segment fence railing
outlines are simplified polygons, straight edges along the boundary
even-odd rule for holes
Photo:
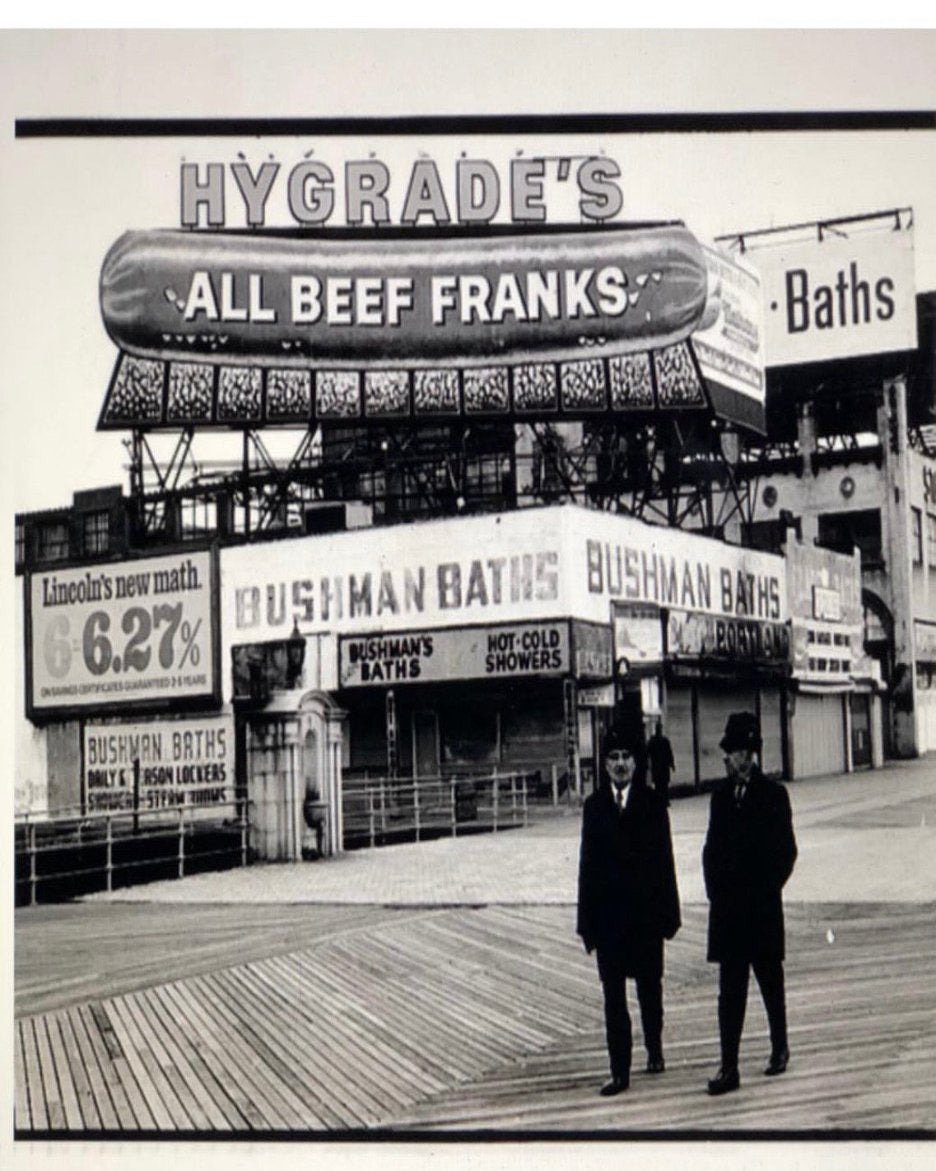
[[[16,902],[36,904],[42,895],[56,900],[98,889],[112,890],[116,887],[158,878],[177,877],[207,869],[217,869],[224,858],[232,865],[246,865],[248,858],[248,802],[243,798],[210,806],[173,805],[154,810],[93,812],[82,815],[46,817],[25,815],[14,822]]]
[[[559,804],[559,787],[555,771],[545,782],[540,773],[508,772],[458,776],[345,778],[343,786],[344,843],[346,847],[375,846],[394,842],[505,828],[527,824],[531,809],[537,806]]]

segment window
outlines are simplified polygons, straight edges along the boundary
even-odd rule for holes
[[[851,554],[856,546],[860,549],[862,568],[880,567],[883,562],[881,515],[878,510],[859,510],[851,512],[833,513],[818,516],[818,542],[821,546],[840,552]]]
[[[43,561],[55,561],[67,559],[69,555],[69,536],[67,524],[63,521],[56,522],[46,522],[40,525],[38,540],[38,560]]]
[[[17,569],[22,568],[25,562],[25,528],[24,523],[20,520],[16,520],[15,525],[15,566]]]
[[[926,520],[927,536],[927,560],[930,567],[936,567],[936,515],[931,514],[927,514]]]
[[[911,507],[911,522],[912,530],[911,535],[913,564],[917,565],[922,564],[923,558],[922,531],[922,514],[919,508]]]
[[[83,549],[85,554],[96,554],[108,552],[109,547],[109,525],[110,517],[108,511],[98,511],[87,514],[83,519]]]

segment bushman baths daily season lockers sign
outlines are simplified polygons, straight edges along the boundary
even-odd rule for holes
[[[29,702],[32,714],[41,715],[67,710],[97,710],[111,706],[167,707],[181,700],[211,699],[218,692],[213,613],[214,560],[209,551],[190,551],[161,557],[33,573],[28,580],[29,616],[28,634]]]

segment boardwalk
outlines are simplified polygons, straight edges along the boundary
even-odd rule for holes
[[[572,903],[514,898],[484,905],[272,905],[98,902],[74,907],[25,909],[17,914],[15,1122],[19,1136],[46,1135],[214,1133],[220,1135],[483,1132],[500,1134],[822,1132],[936,1132],[936,902],[926,889],[895,901],[826,902],[820,884],[788,903],[788,990],[793,1062],[783,1079],[763,1079],[761,1071],[769,1048],[762,1008],[753,988],[742,1054],[742,1091],[719,1100],[708,1099],[703,1086],[717,1064],[714,970],[704,962],[705,907],[695,900],[684,907],[684,928],[667,950],[666,1027],[667,1074],[657,1079],[635,1072],[629,1094],[607,1101],[594,1093],[606,1073],[600,991],[593,965],[574,937]],[[825,832],[862,867],[862,848],[880,831],[908,844],[936,824],[930,770],[917,769],[881,796],[880,784],[847,789],[848,801],[829,803],[839,781],[794,792],[801,842]],[[517,851],[574,852],[576,823],[571,818],[516,842]],[[674,825],[695,847],[703,805],[674,810]],[[470,870],[472,848],[483,854],[493,847],[468,841],[453,847]],[[176,901],[186,882],[171,887]]]

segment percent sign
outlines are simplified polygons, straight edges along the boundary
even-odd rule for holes
[[[182,667],[188,659],[192,666],[197,666],[200,661],[200,649],[195,640],[201,625],[200,617],[193,628],[188,620],[181,624],[180,632],[183,643],[183,647],[178,666]]]

